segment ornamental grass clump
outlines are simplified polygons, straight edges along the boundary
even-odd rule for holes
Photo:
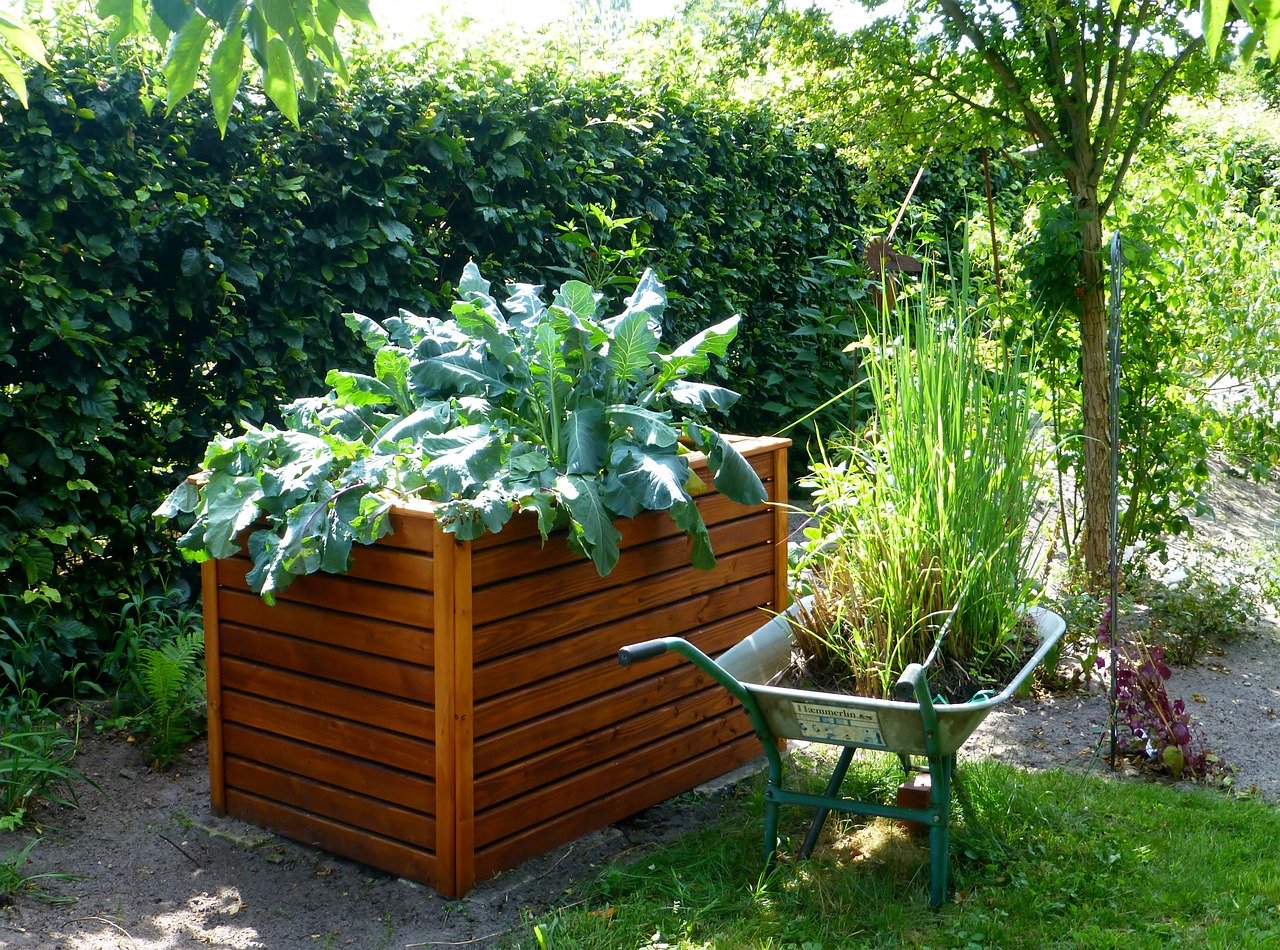
[[[808,479],[817,511],[799,550],[800,587],[814,599],[801,616],[797,636],[808,674],[865,695],[886,696],[908,663],[924,661],[941,635],[941,669],[930,670],[931,682],[951,681],[957,691],[988,684],[1019,666],[1024,629],[1020,624],[1033,592],[1037,494],[1043,483],[1038,425],[1027,383],[1031,362],[1019,352],[1008,353],[986,343],[980,334],[982,312],[971,307],[963,278],[940,294],[934,278],[910,300],[884,316],[878,336],[862,342],[867,385],[875,405],[871,421],[844,444],[824,450]]]

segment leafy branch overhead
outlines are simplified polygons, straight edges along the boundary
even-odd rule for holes
[[[380,322],[352,313],[346,319],[372,355],[372,373],[330,371],[328,395],[298,400],[284,409],[288,429],[246,427],[242,436],[215,439],[206,452],[201,479],[180,483],[156,513],[164,520],[194,511],[196,521],[178,544],[195,560],[236,554],[244,531],[254,567],[247,580],[269,600],[299,574],[347,570],[354,542],[370,544],[389,531],[388,510],[398,500],[421,498],[437,502],[436,514],[444,529],[465,540],[501,530],[516,511],[533,512],[544,540],[555,527],[566,526],[569,544],[607,575],[618,561],[620,534],[612,521],[647,510],[664,511],[692,538],[692,561],[701,568],[714,566],[709,536],[692,494],[703,487],[690,466],[685,441],[705,453],[717,490],[743,504],[761,504],[767,496],[757,475],[729,440],[700,420],[735,403],[738,394],[690,379],[710,368],[712,358],[724,356],[738,329],[738,316],[706,329],[668,352],[659,347],[667,293],[652,271],[645,272],[620,315],[600,317],[602,295],[578,280],[562,284],[547,306],[540,287],[517,283],[501,309],[474,264],[467,264],[448,318],[401,315]]]
[[[167,107],[170,111],[193,90],[207,64],[206,82],[219,128],[225,133],[232,106],[250,60],[260,69],[263,89],[277,108],[297,126],[299,119],[299,92],[312,97],[326,70],[344,79],[348,74],[336,33],[342,21],[375,25],[366,0],[97,0],[96,14],[109,24],[112,45],[132,36],[153,36],[166,51],[163,66]],[[26,106],[27,92],[23,72],[26,59],[47,67],[44,45],[34,31],[11,13],[0,11],[0,78]]]

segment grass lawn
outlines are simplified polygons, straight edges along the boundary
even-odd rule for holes
[[[627,865],[611,867],[560,910],[530,921],[509,946],[537,948],[763,948],[819,950],[854,947],[976,948],[981,947],[1280,947],[1280,808],[1277,804],[1179,788],[1058,771],[1030,773],[996,763],[961,764],[971,812],[954,826],[951,866],[952,898],[939,912],[928,908],[928,839],[913,839],[888,822],[832,818],[812,861],[782,863],[769,879],[761,880],[761,782],[733,794],[716,823]],[[844,789],[855,796],[891,795],[901,775],[895,758],[860,754]],[[807,830],[808,815],[784,808],[783,828],[796,848]]]

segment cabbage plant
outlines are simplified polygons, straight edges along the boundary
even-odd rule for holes
[[[501,308],[474,264],[467,264],[448,317],[420,317],[405,312],[380,322],[354,313],[345,318],[372,355],[371,372],[330,371],[327,395],[296,400],[283,409],[285,427],[243,425],[244,433],[212,440],[198,476],[180,482],[155,513],[162,521],[190,513],[195,520],[178,544],[195,561],[236,554],[246,531],[253,566],[247,581],[269,601],[299,574],[347,570],[355,543],[371,544],[390,530],[388,512],[394,503],[415,499],[433,501],[442,527],[464,541],[502,528],[517,511],[533,512],[544,540],[555,527],[567,527],[569,544],[606,576],[618,561],[620,533],[612,521],[647,510],[664,511],[692,538],[692,562],[707,569],[715,564],[709,537],[692,495],[703,488],[689,466],[690,447],[704,451],[716,488],[740,504],[760,504],[767,497],[758,476],[731,443],[705,421],[713,411],[729,408],[739,396],[730,390],[692,380],[726,352],[740,321],[733,316],[669,350],[660,345],[666,290],[651,270],[644,273],[621,314],[601,317],[602,296],[582,281],[567,281],[546,304],[541,286],[517,283]]]

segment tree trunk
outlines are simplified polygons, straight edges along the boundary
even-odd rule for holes
[[[1090,590],[1100,590],[1107,576],[1110,541],[1110,505],[1109,356],[1101,226],[1097,187],[1088,185],[1072,191],[1082,229],[1082,241],[1080,267],[1082,300],[1081,313],[1083,434],[1085,439],[1084,488],[1085,511],[1083,545],[1086,582]]]

